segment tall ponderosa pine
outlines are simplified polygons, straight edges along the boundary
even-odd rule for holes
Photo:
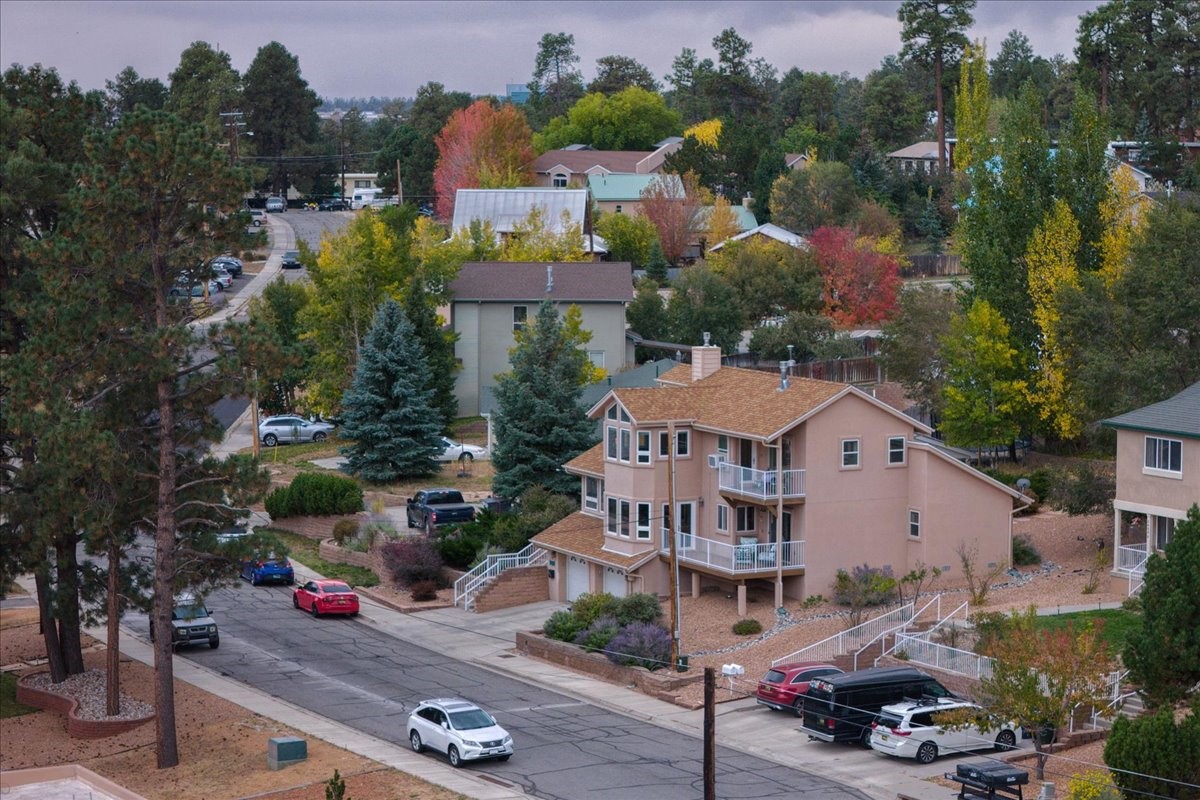
[[[259,155],[277,159],[292,154],[298,146],[315,140],[320,129],[316,110],[322,103],[301,75],[298,58],[277,42],[271,42],[260,49],[244,76],[243,96],[248,129],[254,133],[254,147]],[[272,185],[277,194],[287,188],[287,178],[281,161],[277,161]]]
[[[512,370],[500,376],[495,392],[499,407],[496,424],[496,445],[493,460],[496,472],[492,487],[498,495],[515,498],[531,487],[540,486],[559,494],[576,494],[579,489],[579,480],[561,471],[561,465],[583,452],[596,441],[594,428],[580,403],[581,381],[587,357],[571,340],[553,305],[548,300],[541,303],[535,322],[521,333],[511,355]]]
[[[434,410],[441,416],[443,432],[449,432],[450,424],[457,416],[457,399],[454,392],[456,372],[458,368],[453,349],[459,335],[443,326],[434,306],[435,300],[427,291],[424,277],[417,273],[411,282],[404,306],[405,313],[414,328],[414,335],[422,347],[428,369],[428,380],[425,387],[432,391],[430,403]]]
[[[414,329],[398,303],[389,299],[380,306],[362,347],[354,378],[341,401],[345,419],[340,435],[355,442],[341,451],[348,458],[347,471],[369,481],[383,483],[399,479],[432,475],[439,469],[435,459],[443,450],[439,437],[444,424],[440,414],[432,405],[433,392],[429,387],[429,368]]]

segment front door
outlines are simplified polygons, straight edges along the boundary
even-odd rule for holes
[[[576,556],[570,556],[567,574],[567,601],[572,602],[589,591],[589,565],[587,561]]]
[[[787,546],[792,540],[792,513],[789,511],[784,511],[782,515],[782,541],[784,545],[785,564],[788,563],[786,556]],[[770,515],[769,520],[768,541],[773,544],[777,541],[776,537],[777,527],[777,520],[774,515]]]

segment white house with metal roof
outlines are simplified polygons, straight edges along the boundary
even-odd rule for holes
[[[806,249],[808,245],[807,240],[802,236],[772,223],[765,223],[736,235],[711,247],[709,251],[718,251],[723,248],[726,243],[731,242],[757,238],[763,238],[779,242],[798,249]]]

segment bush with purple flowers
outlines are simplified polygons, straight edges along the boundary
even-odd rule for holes
[[[671,635],[667,629],[658,624],[639,622],[634,622],[622,628],[608,644],[606,655],[609,660],[616,664],[627,666],[641,666],[653,671],[668,665],[671,645]]]
[[[604,616],[597,619],[590,625],[576,635],[574,642],[590,652],[606,650],[610,643],[620,630],[620,626],[616,618],[612,616]]]

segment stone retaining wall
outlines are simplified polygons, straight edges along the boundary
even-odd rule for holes
[[[154,712],[145,717],[130,719],[85,719],[75,715],[79,704],[74,698],[30,686],[25,682],[30,678],[40,673],[33,673],[20,677],[16,686],[16,702],[32,707],[56,712],[66,717],[68,734],[74,738],[87,739],[103,738],[121,734],[134,729],[154,719]]]
[[[520,653],[591,675],[614,684],[625,686],[632,685],[643,693],[693,710],[701,707],[700,703],[690,704],[681,702],[676,694],[683,686],[703,681],[703,672],[679,673],[666,670],[651,672],[643,668],[615,665],[602,655],[587,652],[575,645],[548,639],[540,634],[531,632],[516,632],[516,649]]]
[[[308,516],[297,516],[278,519],[272,518],[270,527],[291,532],[311,539],[322,540],[331,537],[335,524],[344,519],[357,520],[360,526],[368,521],[370,516],[366,511],[350,515]]]
[[[474,611],[481,613],[518,606],[550,599],[546,565],[534,566],[511,568],[503,571],[478,593],[474,602]]]

